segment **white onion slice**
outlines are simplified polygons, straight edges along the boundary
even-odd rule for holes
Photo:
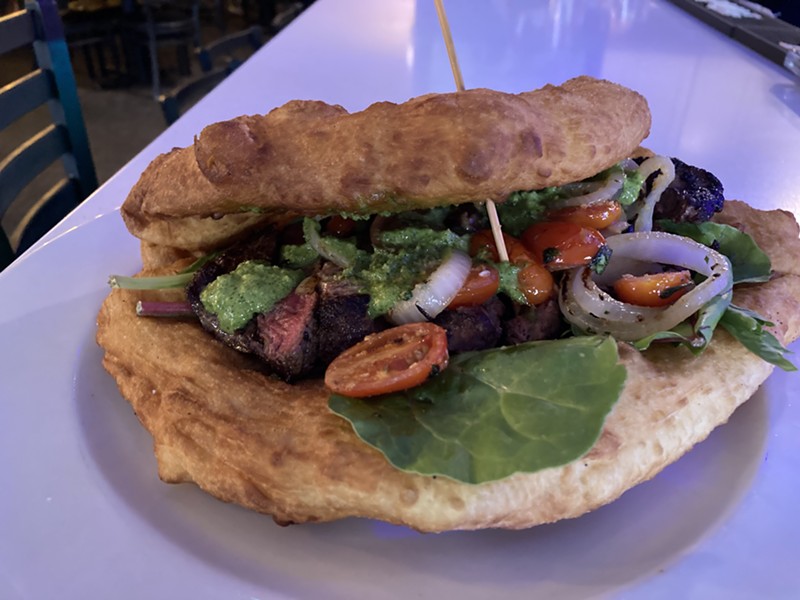
[[[347,268],[352,266],[350,258],[338,251],[335,244],[326,243],[326,241],[320,234],[318,227],[304,222],[303,230],[306,241],[319,255],[342,268]]]
[[[588,268],[582,267],[571,270],[562,281],[559,297],[559,302],[566,319],[583,330],[593,333],[607,333],[622,341],[636,341],[657,332],[670,329],[685,320],[716,296],[732,288],[732,272],[728,259],[721,254],[688,238],[664,232],[636,232],[609,237],[607,243],[612,252],[610,263],[620,258],[675,265],[695,271],[706,276],[705,280],[667,307],[659,308],[637,306],[616,300],[599,288]]]
[[[579,183],[565,185],[564,189],[575,188],[585,192],[579,195],[557,200],[552,203],[554,208],[562,208],[593,204],[593,203],[614,198],[622,188],[625,180],[625,176],[623,170],[619,168],[611,168],[605,180],[597,182]]]
[[[454,249],[440,266],[431,274],[427,281],[416,285],[413,290],[411,298],[397,303],[388,313],[389,320],[398,325],[409,323],[426,321],[437,316],[447,307],[462,287],[467,278],[472,265],[471,258],[465,253]]]
[[[644,182],[654,173],[660,171],[654,181],[650,191],[645,198],[640,208],[634,224],[634,231],[651,231],[655,206],[664,191],[675,178],[675,168],[671,158],[663,156],[654,156],[646,159],[639,167],[638,171]]]

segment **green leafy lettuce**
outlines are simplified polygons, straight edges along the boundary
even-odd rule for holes
[[[366,400],[334,395],[328,400],[331,410],[349,421],[360,438],[382,452],[393,465],[400,469],[427,475],[437,475],[468,483],[479,483],[504,478],[518,472],[532,472],[569,463],[587,452],[599,438],[605,418],[619,397],[626,378],[626,370],[619,360],[615,341],[608,337],[591,336],[528,344],[454,356],[445,370],[422,385],[405,391]]]
[[[733,277],[734,283],[752,282],[763,282],[769,279],[771,271],[771,262],[769,258],[758,246],[751,236],[731,226],[714,222],[694,223],[683,222],[679,223],[666,220],[662,220],[657,223],[660,229],[672,233],[688,237],[700,243],[717,250],[730,260],[733,271]]]
[[[753,311],[734,305],[730,305],[721,318],[720,325],[748,349],[766,361],[777,366],[786,371],[794,371],[798,369],[784,356],[791,352],[783,347],[777,339],[768,331],[763,328],[775,325]]]
[[[670,330],[657,332],[634,343],[634,347],[641,351],[646,349],[654,342],[668,342],[682,344],[696,354],[701,353],[711,341],[715,328],[731,303],[732,291],[729,291],[714,298],[705,305],[694,315],[693,319],[682,322]]]
[[[646,349],[654,342],[671,342],[685,345],[694,353],[701,353],[710,342],[715,327],[719,324],[749,350],[764,360],[788,371],[796,370],[795,366],[784,357],[789,352],[765,327],[774,325],[755,312],[731,304],[732,291],[716,297],[706,305],[691,319],[680,324],[671,330],[658,332],[635,342],[634,346],[640,350]],[[771,273],[771,261],[748,234],[728,225],[711,222],[697,223],[679,223],[665,220],[658,222],[659,228],[665,231],[685,236],[705,245],[716,249],[727,257],[731,262],[734,284],[768,281]]]

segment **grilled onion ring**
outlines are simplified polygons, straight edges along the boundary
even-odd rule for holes
[[[472,265],[472,261],[468,254],[454,249],[430,276],[428,280],[415,286],[409,299],[398,302],[388,313],[389,320],[397,325],[417,322],[422,322],[434,318],[446,308],[462,287],[467,278]]]
[[[579,267],[568,272],[561,284],[559,302],[566,319],[575,326],[592,333],[607,333],[622,341],[636,341],[659,331],[669,330],[692,315],[713,298],[732,289],[732,271],[728,259],[718,252],[685,237],[663,232],[636,232],[608,237],[607,244],[612,251],[611,263],[620,258],[633,259],[640,261],[676,265],[703,274],[707,278],[670,306],[662,308],[643,307],[621,302],[602,290],[592,278],[592,273],[587,267]]]

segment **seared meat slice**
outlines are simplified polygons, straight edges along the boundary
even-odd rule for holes
[[[663,193],[654,210],[654,219],[668,219],[680,222],[706,222],[717,212],[721,211],[724,203],[724,196],[723,187],[719,180],[711,173],[700,168],[688,165],[677,159],[672,158],[675,168],[676,175],[674,180]]]
[[[272,263],[276,253],[277,243],[275,231],[267,230],[238,243],[220,253],[200,268],[195,275],[190,285],[190,289],[197,289],[198,294],[209,283],[221,275],[233,271],[240,263],[250,260],[257,260]]]
[[[368,316],[367,311],[369,296],[365,294],[357,294],[344,296],[321,298],[317,312],[319,328],[319,345],[318,354],[320,363],[326,366],[343,351],[361,341],[369,334],[376,331],[376,322]]]
[[[314,313],[317,302],[317,294],[312,287],[311,291],[302,290],[302,285],[280,301],[267,313],[258,315],[256,320],[261,347],[257,353],[274,372],[288,381],[311,371],[314,367],[317,354],[316,318]]]
[[[495,347],[500,339],[502,331],[500,320],[491,306],[483,305],[459,307],[451,310],[445,310],[436,317],[433,322],[447,330],[448,348],[449,352],[453,353],[485,349]]]
[[[326,366],[343,351],[361,341],[367,335],[377,330],[376,321],[368,316],[369,295],[361,293],[357,285],[352,281],[339,277],[341,270],[328,262],[320,271],[318,287],[320,299],[317,310],[318,332],[318,359],[321,364]]]
[[[248,260],[258,260],[272,263],[276,250],[276,235],[274,231],[268,230],[243,241],[222,252],[198,270],[187,287],[187,298],[203,327],[229,346],[243,352],[255,352],[261,346],[254,320],[237,332],[229,333],[220,329],[217,317],[205,310],[200,298],[201,291],[218,277],[234,270],[239,264]]]
[[[503,323],[503,343],[509,346],[531,341],[553,339],[559,336],[564,329],[565,325],[558,303],[557,299],[553,298],[535,307],[523,307],[518,314]]]

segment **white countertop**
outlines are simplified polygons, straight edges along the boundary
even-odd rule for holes
[[[150,442],[100,366],[100,354],[93,342],[94,319],[109,269],[135,271],[138,260],[135,243],[115,213],[143,169],[157,154],[189,143],[204,125],[242,114],[263,113],[293,98],[319,99],[357,111],[378,100],[402,101],[427,92],[455,89],[432,0],[319,0],[99,189],[70,216],[0,276],[0,458],[0,597],[231,598],[474,598],[489,597],[618,598],[789,598],[800,589],[800,525],[796,516],[800,447],[800,406],[794,407],[798,375],[777,375],[718,433],[660,476],[589,517],[524,532],[490,532],[428,536],[354,520],[335,524],[279,529],[267,518],[215,502],[190,486],[167,486],[157,481]],[[654,125],[646,146],[713,171],[724,183],[728,198],[741,198],[761,208],[785,208],[800,216],[800,85],[797,78],[663,0],[445,0],[466,86],[522,91],[584,74],[610,79],[640,91],[650,102]]]

